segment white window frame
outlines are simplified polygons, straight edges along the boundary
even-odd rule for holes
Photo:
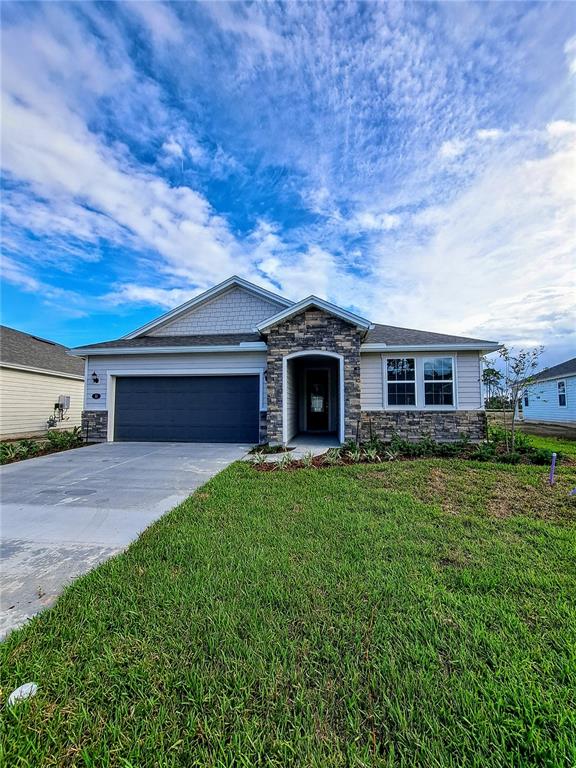
[[[422,388],[423,408],[430,410],[457,410],[457,393],[456,380],[457,376],[456,359],[454,355],[447,355],[437,354],[426,356],[421,358],[421,370]],[[452,405],[427,404],[425,391],[426,383],[432,383],[435,381],[439,381],[442,383],[449,383],[447,380],[426,380],[424,375],[425,365],[426,361],[433,361],[436,359],[450,359],[452,368],[452,377],[451,381],[452,387]]]
[[[566,380],[558,380],[556,388],[557,394],[558,403],[558,407],[563,408],[567,407],[567,395]],[[560,397],[562,393],[564,396],[564,406],[560,402]],[[563,386],[563,392],[558,391],[561,383]]]
[[[418,409],[419,403],[419,399],[418,392],[419,388],[418,383],[418,357],[409,355],[397,354],[389,356],[383,356],[383,360],[384,402],[384,408],[387,410],[414,410]],[[415,401],[414,405],[390,405],[388,401],[388,360],[398,360],[401,359],[410,359],[414,361],[414,380],[403,383],[414,383]],[[397,382],[389,382],[392,383],[399,383]]]

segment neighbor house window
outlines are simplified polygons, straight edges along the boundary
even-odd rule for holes
[[[388,405],[395,406],[414,406],[416,402],[415,358],[389,358],[387,361],[387,391]]]
[[[436,405],[441,406],[452,406],[454,403],[453,384],[454,386],[453,371],[453,360],[449,357],[439,357],[424,359],[424,387],[425,405],[430,406]]]
[[[564,381],[558,381],[557,385],[558,391],[558,402],[560,407],[566,407],[566,390]]]
[[[526,395],[524,395],[524,405],[525,407],[529,407],[529,397],[526,393]]]

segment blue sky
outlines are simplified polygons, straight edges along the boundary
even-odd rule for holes
[[[572,356],[576,348],[575,157],[576,20],[572,3],[357,3],[353,4],[133,3],[7,3],[2,4],[3,323],[72,345],[115,338],[234,273],[296,299],[313,292],[379,322],[500,340],[516,346],[545,343],[547,365]]]

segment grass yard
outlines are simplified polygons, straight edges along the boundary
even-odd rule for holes
[[[546,468],[438,460],[263,473],[242,462],[232,466],[147,531],[128,551],[72,584],[55,606],[0,646],[2,703],[13,688],[32,679],[40,685],[38,696],[2,713],[2,765],[15,766],[160,766],[303,766],[418,766],[433,767],[571,766],[576,764],[576,498],[567,495],[576,484],[576,465],[561,465],[555,488],[546,487]]]
[[[540,436],[524,433],[529,442],[536,447],[552,451],[559,451],[566,459],[576,461],[576,440],[562,439],[554,437],[548,437]]]

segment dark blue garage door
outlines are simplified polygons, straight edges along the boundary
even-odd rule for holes
[[[120,377],[116,379],[114,437],[118,441],[228,442],[258,443],[259,423],[259,376],[145,376],[140,377]]]

